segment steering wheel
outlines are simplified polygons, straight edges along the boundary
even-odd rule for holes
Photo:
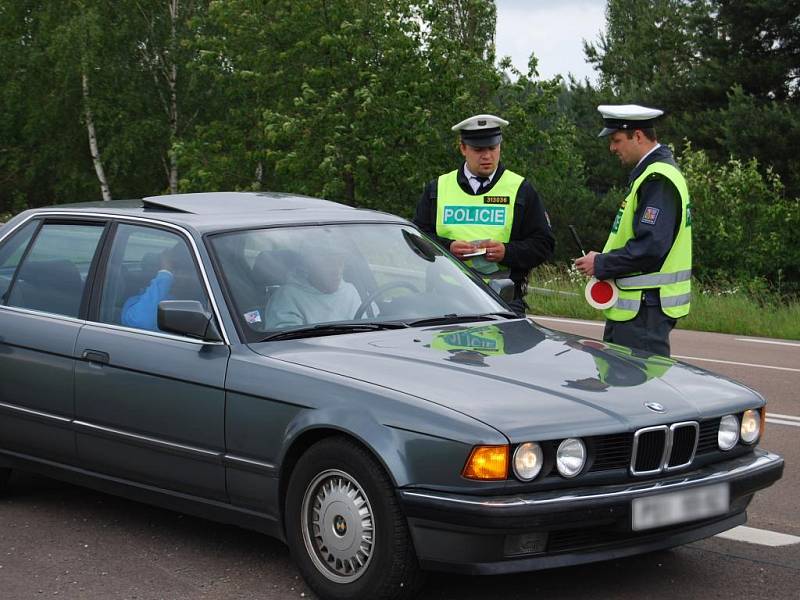
[[[419,289],[411,283],[403,281],[393,281],[378,287],[367,296],[355,312],[352,320],[357,320],[361,318],[366,309],[376,300],[384,295],[389,291],[400,288],[404,288],[416,293],[420,293]]]

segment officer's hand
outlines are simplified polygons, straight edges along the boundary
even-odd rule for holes
[[[506,248],[504,243],[498,241],[490,240],[482,243],[482,247],[486,247],[486,253],[485,258],[491,262],[501,262],[505,255]]]
[[[475,249],[471,242],[456,240],[451,243],[449,250],[454,255],[459,259],[464,260],[464,254],[474,253]]]
[[[595,258],[599,253],[590,250],[586,255],[576,259],[574,261],[575,266],[580,272],[589,277],[594,276],[594,262]]]

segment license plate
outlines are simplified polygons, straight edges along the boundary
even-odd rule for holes
[[[706,518],[726,513],[729,509],[729,489],[728,484],[725,483],[634,499],[632,503],[632,529],[638,531]]]

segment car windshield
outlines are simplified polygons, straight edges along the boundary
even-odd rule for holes
[[[280,337],[289,332],[314,328],[314,334],[368,331],[376,327],[340,327],[343,323],[393,326],[430,324],[440,317],[444,320],[505,313],[508,309],[491,295],[468,270],[413,228],[405,225],[369,223],[269,228],[219,234],[211,237],[211,245],[233,304],[232,308],[249,342]]]

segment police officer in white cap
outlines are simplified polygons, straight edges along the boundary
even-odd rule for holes
[[[455,125],[451,129],[460,132],[460,149],[465,160],[460,168],[440,176],[428,183],[418,204],[414,220],[418,227],[434,237],[454,255],[468,264],[486,278],[511,278],[515,284],[515,296],[511,307],[521,314],[527,309],[524,300],[528,274],[532,268],[549,259],[553,255],[554,239],[544,207],[535,189],[524,177],[507,170],[500,162],[501,128],[509,123],[494,115],[480,113]]]
[[[614,305],[604,311],[607,320],[603,340],[670,356],[669,335],[677,320],[689,313],[691,294],[692,242],[691,237],[691,210],[687,185],[669,149],[658,143],[654,127],[655,121],[664,114],[662,110],[635,105],[602,105],[598,107],[604,121],[604,127],[599,136],[609,138],[609,149],[624,165],[632,168],[629,178],[629,190],[618,211],[602,253],[592,251],[575,260],[576,267],[584,274],[602,280],[615,280],[620,295]]]

